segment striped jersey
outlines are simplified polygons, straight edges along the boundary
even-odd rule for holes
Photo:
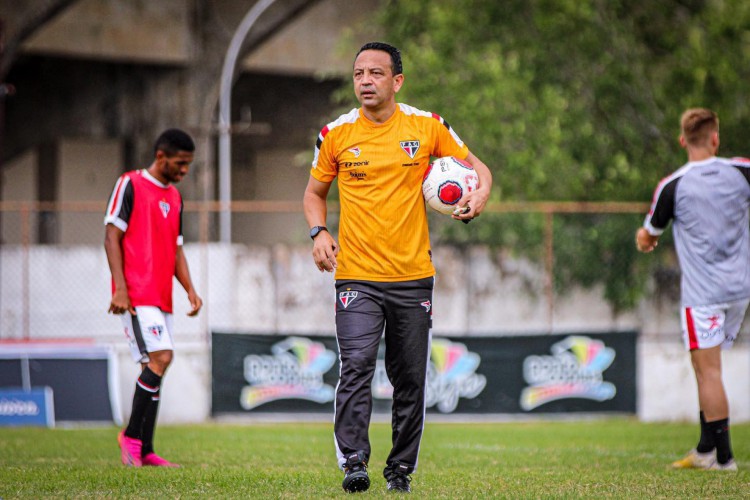
[[[644,226],[651,235],[661,235],[672,218],[674,239],[682,273],[681,280],[682,306],[689,307],[710,305],[750,298],[750,160],[737,158],[730,159],[713,157],[702,161],[689,162],[660,182],[655,191],[650,210],[644,221]]]
[[[335,279],[353,279],[371,281],[403,281],[420,279],[434,275],[425,206],[421,186],[424,175],[432,157],[454,156],[464,160],[470,151],[445,120],[438,115],[420,110],[405,104],[398,104],[396,111],[385,123],[377,124],[367,119],[360,109],[354,109],[325,126],[318,136],[311,174],[318,181],[330,183],[337,177],[340,198],[339,249]]]
[[[172,313],[172,296],[177,246],[182,244],[182,200],[179,191],[172,185],[161,183],[144,169],[125,173],[117,180],[107,207],[104,223],[114,225],[124,232],[122,240],[123,265],[129,298],[133,306],[155,306],[167,313]],[[114,281],[111,286],[114,292]]]

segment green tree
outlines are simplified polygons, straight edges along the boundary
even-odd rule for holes
[[[384,2],[378,20],[388,41],[402,48],[406,81],[399,99],[422,108],[440,112],[468,142],[472,150],[492,168],[496,183],[492,200],[521,201],[648,201],[657,181],[686,161],[677,141],[679,116],[686,107],[705,106],[715,109],[722,119],[722,154],[732,156],[745,147],[744,131],[750,123],[747,84],[750,68],[750,3],[739,0],[667,0],[660,2],[625,0],[405,0]],[[633,235],[641,217],[568,216],[555,218],[556,286],[603,284],[607,297],[617,310],[633,307],[639,297],[644,272],[634,254]],[[483,243],[514,248],[519,253],[539,257],[541,217],[483,217],[482,223],[463,228],[439,223],[441,241]],[[592,261],[604,264],[606,271],[593,272]]]

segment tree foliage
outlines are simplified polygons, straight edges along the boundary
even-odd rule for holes
[[[750,123],[747,86],[750,75],[750,2],[739,0],[668,0],[660,2],[629,0],[405,0],[384,2],[378,20],[388,40],[402,50],[406,79],[399,100],[442,114],[454,127],[473,151],[492,168],[495,180],[492,200],[648,201],[657,181],[686,161],[677,141],[680,114],[686,107],[707,106],[717,111],[722,121],[722,155],[746,154],[744,133]],[[640,287],[632,237],[638,222],[632,218],[558,217],[555,222],[557,284],[604,285],[608,298],[617,310],[635,305]],[[527,249],[525,236],[540,226],[538,219],[518,218],[509,226],[506,219],[488,217],[465,232],[447,225],[443,237],[459,243],[462,238],[498,245],[514,244],[519,251]],[[617,269],[591,275],[591,262],[607,263],[612,258],[620,259]],[[559,242],[572,243],[567,251]]]

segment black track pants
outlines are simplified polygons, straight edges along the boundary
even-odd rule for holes
[[[424,421],[426,372],[429,354],[434,277],[404,282],[379,282],[342,280],[336,281],[336,331],[341,363],[340,378],[336,393],[335,420],[334,430],[339,464],[343,464],[345,456],[357,451],[364,451],[369,460],[371,450],[368,433],[372,407],[371,384],[376,365],[379,342],[385,331],[385,364],[388,377],[394,388],[392,415],[392,438],[393,446],[386,463],[388,468],[397,464],[406,465],[409,474],[416,468]]]

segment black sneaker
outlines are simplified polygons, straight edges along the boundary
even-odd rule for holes
[[[388,492],[407,493],[411,492],[410,484],[411,478],[406,472],[408,469],[406,465],[398,464],[386,473],[387,485]]]
[[[387,487],[388,491],[396,492],[401,493],[411,493],[410,483],[411,479],[407,474],[393,473],[387,483]]]
[[[366,491],[370,485],[370,480],[367,471],[367,464],[364,452],[360,451],[349,456],[344,466],[345,475],[342,486],[345,491],[352,493]]]

